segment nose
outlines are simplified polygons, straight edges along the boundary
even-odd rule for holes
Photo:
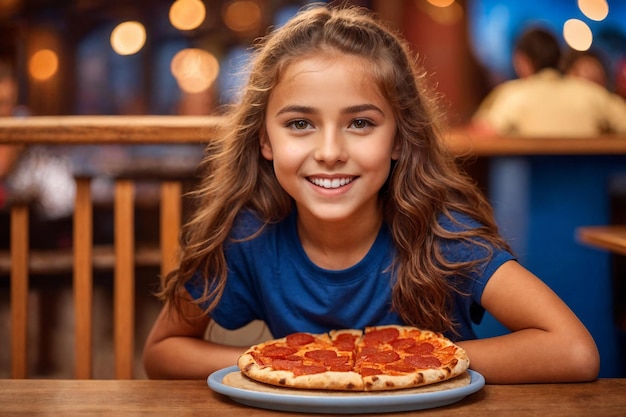
[[[330,165],[345,161],[347,157],[346,140],[345,136],[339,129],[333,128],[327,128],[321,132],[315,152],[315,159],[320,162]]]

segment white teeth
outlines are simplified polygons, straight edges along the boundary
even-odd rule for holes
[[[337,178],[333,179],[329,179],[311,178],[310,181],[316,185],[325,188],[329,189],[333,189],[338,188],[347,184],[353,180],[350,178],[343,178],[339,179]]]

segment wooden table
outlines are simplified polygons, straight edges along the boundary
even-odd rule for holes
[[[248,407],[239,404],[228,398],[209,389],[205,381],[108,380],[29,380],[5,379],[0,381],[0,415],[38,416],[43,415],[70,417],[88,415],[149,415],[181,416],[185,415],[238,417],[271,416],[284,416],[294,414]],[[444,417],[533,416],[581,416],[622,417],[626,415],[626,379],[600,379],[592,383],[570,384],[487,385],[479,391],[452,405],[416,412],[403,412],[390,414],[394,416],[407,416],[411,415]],[[300,414],[313,416],[318,414]]]
[[[594,247],[607,250],[622,255],[626,255],[626,225],[613,225],[609,226],[588,226],[577,229],[577,237],[581,243]]]

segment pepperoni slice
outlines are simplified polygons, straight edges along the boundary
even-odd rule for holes
[[[349,372],[353,371],[353,366],[347,363],[346,363],[344,364],[337,364],[327,365],[329,371],[342,372]]]
[[[404,363],[415,368],[420,369],[437,368],[441,366],[439,359],[433,356],[428,356],[412,355],[404,358]]]
[[[365,367],[360,369],[359,372],[360,375],[365,376],[378,375],[382,374],[382,371],[378,369]]]
[[[391,346],[396,350],[401,350],[403,351],[412,347],[416,345],[416,341],[414,339],[406,338],[400,338],[391,342]]]
[[[333,342],[334,346],[341,351],[354,351],[355,347],[356,336],[351,334],[343,333],[345,334],[339,334]]]
[[[324,360],[323,364],[331,371],[338,371],[347,372],[352,371],[353,366],[349,362],[349,357],[345,356],[337,356],[337,357]]]
[[[297,347],[306,345],[311,343],[315,341],[315,337],[308,333],[294,333],[286,336],[286,342],[288,346]]]
[[[268,357],[262,355],[256,352],[252,352],[251,354],[254,359],[259,365],[264,366],[271,365],[272,361],[272,359]]]
[[[399,354],[394,351],[382,351],[377,353],[368,354],[363,356],[363,361],[371,363],[375,363],[379,364],[384,363],[391,363],[396,361],[400,359]]]
[[[431,343],[425,342],[421,342],[412,347],[407,348],[406,347],[405,352],[416,355],[427,355],[433,352],[434,351],[434,347]]]
[[[297,368],[303,368],[304,366],[301,361],[281,359],[273,359],[272,362],[272,367],[277,370],[286,370],[294,372]]]
[[[306,365],[301,368],[297,368],[295,372],[293,373],[297,376],[298,375],[308,375],[313,374],[322,373],[327,371],[327,368],[325,366],[315,365]]]
[[[390,343],[399,337],[399,330],[396,328],[391,327],[391,328],[376,329],[368,332],[364,335],[363,340],[364,344],[369,345],[374,345],[386,343]]]
[[[322,362],[328,359],[338,358],[337,357],[337,355],[335,351],[329,350],[325,350],[321,349],[319,350],[315,350],[309,351],[304,354],[305,357],[316,361],[322,361]]]
[[[293,354],[297,352],[297,349],[293,347],[288,347],[272,345],[269,345],[262,350],[262,355],[271,358],[284,358]]]
[[[406,374],[407,373],[411,373],[415,371],[415,368],[407,365],[397,364],[391,364],[385,366],[385,371],[387,371]]]
[[[376,353],[378,350],[373,346],[363,346],[360,351],[360,356],[364,356]]]

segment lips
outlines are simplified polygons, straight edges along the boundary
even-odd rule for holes
[[[334,189],[339,188],[348,184],[353,181],[354,177],[332,178],[325,178],[309,177],[308,180],[312,183],[320,187],[328,189]]]

